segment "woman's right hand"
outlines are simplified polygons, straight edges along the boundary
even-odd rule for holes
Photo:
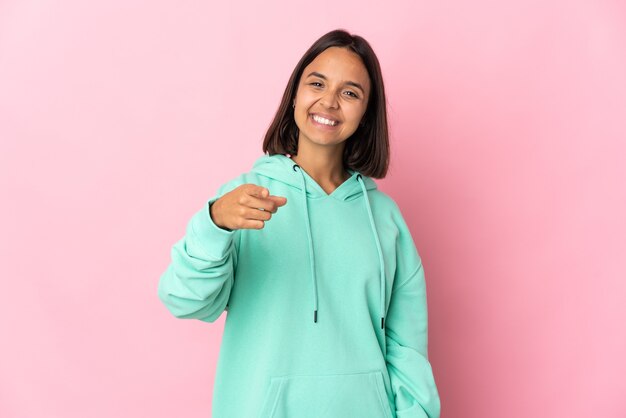
[[[247,183],[241,185],[229,192],[223,195],[212,203],[209,209],[210,215],[214,223],[219,227],[230,231],[237,229],[262,229],[264,226],[264,222],[270,219],[272,214],[277,212],[278,207],[285,205],[287,200],[285,197],[269,195],[269,189],[252,183]]]

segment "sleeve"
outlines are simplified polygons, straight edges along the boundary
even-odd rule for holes
[[[440,400],[427,350],[428,324],[426,287],[424,269],[421,260],[405,221],[401,218],[398,239],[396,272],[386,322],[386,362],[395,399],[397,418],[440,418]]]
[[[217,226],[210,217],[209,206],[221,196],[245,182],[243,174],[221,186],[218,190],[188,222],[185,235],[171,248],[171,262],[161,276],[158,285],[158,296],[165,306],[175,317],[185,319],[198,319],[205,322],[214,322],[227,307],[235,276],[237,266],[240,229],[228,230]]]

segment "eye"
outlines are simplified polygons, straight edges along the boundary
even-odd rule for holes
[[[351,94],[351,97],[358,98],[358,95],[351,91],[347,91],[346,94],[347,92],[350,96]]]
[[[314,86],[317,87],[321,86],[321,83],[319,82],[313,82],[308,84],[312,85],[316,85]]]

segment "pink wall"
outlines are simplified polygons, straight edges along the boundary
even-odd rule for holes
[[[245,7],[206,2],[114,1],[110,2],[7,0],[0,3],[0,250],[2,273],[0,306],[0,416],[4,418],[210,417],[211,391],[224,317],[214,324],[174,319],[156,297],[157,280],[168,263],[170,246],[183,235],[186,221],[223,182],[250,168],[293,66],[312,41],[327,31],[340,26],[369,39],[381,59],[388,92],[393,146],[391,174],[378,185],[400,203],[428,272],[430,357],[440,392],[443,418],[625,417],[626,289],[626,185],[626,8],[622,1],[472,1],[403,2],[321,1],[300,6],[290,1],[251,2]]]

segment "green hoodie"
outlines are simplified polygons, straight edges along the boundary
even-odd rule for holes
[[[289,155],[264,155],[256,160],[251,170],[225,183],[188,222],[185,236],[172,246],[170,264],[160,278],[157,295],[175,317],[214,322],[226,309],[227,313],[216,372],[212,407],[212,418],[439,418],[440,402],[427,351],[427,305],[424,269],[405,220],[393,199],[380,190],[372,179],[351,169],[348,179],[328,195]],[[231,231],[218,227],[210,218],[209,205],[224,194],[245,183],[253,183],[267,188],[271,194],[287,197],[287,201],[261,229],[236,229]]]

